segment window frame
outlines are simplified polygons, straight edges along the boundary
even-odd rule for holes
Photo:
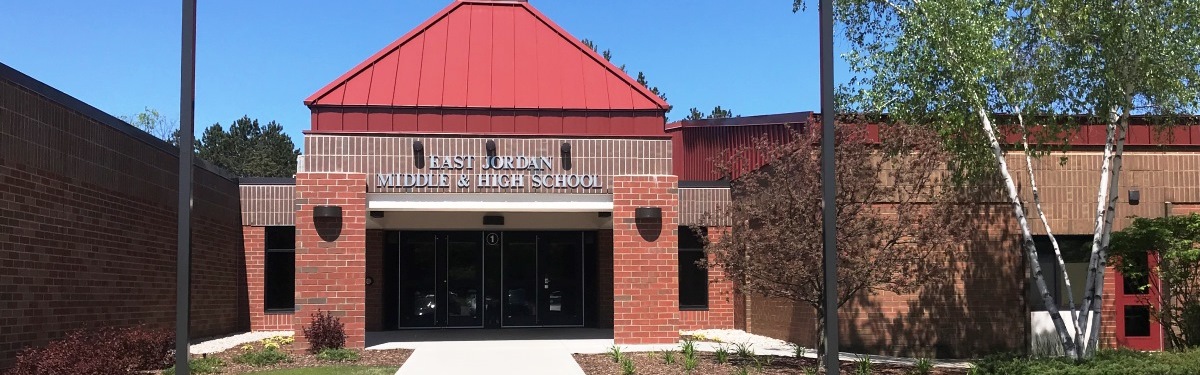
[[[269,226],[264,228],[263,280],[263,309],[265,313],[280,312],[293,312],[296,310],[295,293],[295,271],[296,267],[295,256],[295,226]],[[282,253],[291,253],[292,274],[291,278],[292,292],[290,300],[291,302],[291,307],[281,307],[270,304],[271,299],[270,294],[272,282],[270,277],[272,264],[270,254],[279,254]],[[274,230],[284,230],[274,228],[291,228],[291,248],[284,247],[272,247],[272,241],[269,239],[274,238],[270,232]]]
[[[677,270],[677,303],[680,311],[709,311],[711,298],[709,284],[709,270],[706,266],[695,271],[702,277],[703,293],[703,304],[684,304],[684,294],[683,292],[685,287],[682,261],[684,253],[699,253],[698,259],[706,259],[706,254],[702,245],[704,242],[694,243],[699,241],[682,241],[687,236],[697,236],[693,232],[692,228],[685,226],[680,226],[677,235],[678,243],[677,258],[677,262],[681,268]],[[706,229],[704,234],[707,235]]]

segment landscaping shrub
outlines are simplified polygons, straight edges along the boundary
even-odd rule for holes
[[[991,356],[975,362],[975,374],[1031,375],[1036,374],[1089,375],[1110,374],[1151,375],[1171,375],[1200,374],[1200,350],[1193,350],[1186,352],[1171,352],[1155,353],[1126,350],[1106,350],[1098,352],[1095,358],[1077,363],[1065,358],[1031,358],[1022,356],[1006,355]]]
[[[360,358],[359,353],[353,350],[343,348],[341,349],[325,349],[319,352],[316,356],[318,359],[326,361],[341,362],[355,361]]]
[[[207,357],[194,359],[189,361],[189,374],[215,374],[220,373],[220,369],[225,365],[223,361],[215,357]],[[171,367],[164,371],[163,375],[175,375],[175,368]]]
[[[325,349],[339,349],[344,347],[345,343],[345,338],[344,327],[338,318],[327,312],[318,311],[317,313],[312,314],[312,319],[310,325],[304,327],[303,331],[310,344],[309,350],[311,354],[316,354]]]
[[[173,365],[173,356],[174,334],[169,330],[140,327],[116,328],[109,327],[90,330],[72,332],[60,339],[49,342],[45,346],[27,348],[19,353],[15,366],[6,373],[10,375],[39,375],[62,374],[107,375],[134,374],[144,370],[160,370]]]
[[[290,360],[289,356],[285,353],[277,349],[268,348],[264,348],[260,350],[254,350],[243,353],[234,358],[235,362],[246,364],[257,367],[273,365]]]

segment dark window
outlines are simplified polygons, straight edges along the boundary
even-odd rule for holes
[[[1056,236],[1070,282],[1076,308],[1081,305],[1087,273],[1088,264],[1090,257],[1092,236],[1082,235]],[[1034,241],[1038,251],[1038,261],[1049,292],[1057,302],[1059,309],[1069,309],[1070,305],[1066,284],[1063,279],[1063,269],[1059,265],[1054,253],[1053,247],[1047,236],[1034,236]],[[1028,284],[1029,296],[1028,301],[1032,311],[1047,311],[1046,307],[1037,289],[1036,285],[1031,277]]]
[[[698,234],[691,227],[681,227],[678,229],[679,249],[678,255],[679,267],[679,303],[680,309],[708,309],[708,271],[701,261],[706,258],[701,237],[702,233]]]
[[[295,227],[266,227],[266,238],[264,283],[265,309],[271,310],[294,309],[295,283]]]

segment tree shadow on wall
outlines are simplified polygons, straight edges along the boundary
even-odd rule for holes
[[[1026,265],[1011,211],[1005,204],[976,205],[969,210],[972,218],[970,226],[963,228],[968,237],[960,250],[953,255],[946,274],[922,288],[913,296],[897,296],[885,293],[875,296],[860,295],[845,307],[840,315],[853,317],[842,341],[847,350],[916,357],[953,358],[969,358],[996,352],[1023,352],[1028,349],[1030,321],[1026,306]]]

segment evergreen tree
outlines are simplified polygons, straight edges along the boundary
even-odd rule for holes
[[[244,116],[231,124],[227,131],[218,123],[206,128],[196,146],[199,157],[228,170],[241,177],[291,177],[295,175],[300,150],[296,148],[290,136],[283,132],[282,126],[273,121],[263,126],[255,119]]]

